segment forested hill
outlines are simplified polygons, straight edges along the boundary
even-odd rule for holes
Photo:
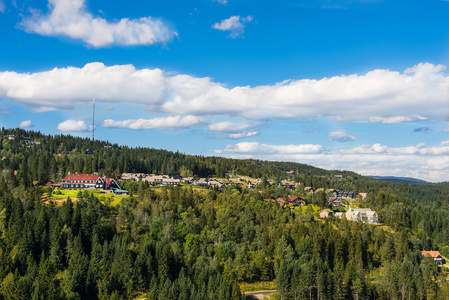
[[[92,143],[92,139],[75,137],[68,135],[45,135],[35,131],[26,131],[22,129],[8,129],[2,128],[3,138],[0,143],[1,165],[3,171],[0,176],[8,180],[15,180],[28,187],[33,181],[44,185],[47,181],[58,182],[69,173],[91,173],[96,172],[105,176],[117,178],[124,172],[135,173],[159,174],[207,177],[214,177],[224,178],[228,172],[256,178],[287,179],[301,183],[304,187],[323,188],[331,188],[339,190],[351,190],[361,192],[369,192],[373,196],[383,189],[393,190],[403,196],[412,198],[419,201],[442,203],[448,185],[444,183],[436,184],[427,183],[421,184],[405,185],[401,183],[377,181],[353,172],[340,170],[330,171],[303,164],[290,162],[277,162],[249,159],[245,160],[191,155],[152,148],[130,147],[97,140]],[[32,141],[40,144],[30,146],[26,144]],[[6,140],[9,135],[17,137],[13,140]],[[286,172],[293,172],[294,176],[288,176]],[[86,154],[89,149],[94,155]],[[12,175],[17,171],[17,176]]]
[[[407,177],[386,176],[367,176],[369,177],[378,180],[388,181],[395,182],[415,183],[426,183],[426,181],[421,180],[413,178]]]
[[[275,286],[281,299],[449,299],[448,268],[436,266],[434,260],[423,256],[421,250],[437,250],[449,259],[449,183],[432,184],[428,183],[411,184],[379,181],[347,171],[328,171],[297,163],[230,159],[189,155],[148,148],[132,148],[106,142],[61,135],[52,137],[31,131],[3,129],[0,147],[0,299],[132,299],[140,295],[148,299],[244,299],[241,290],[247,286]],[[196,189],[188,185],[172,187],[151,187],[145,182],[120,181],[132,194],[113,203],[91,191],[79,191],[75,198],[56,202],[53,197],[55,191],[42,185],[49,181],[58,182],[69,172],[96,173],[117,178],[123,172],[205,176],[222,178],[236,174],[265,179],[254,190],[230,185],[221,190],[209,188]],[[317,213],[321,209],[345,210],[329,206],[326,188],[367,193],[367,200],[358,199],[347,203],[376,210],[381,224],[369,224],[332,217],[322,220]],[[303,196],[308,205],[302,209],[283,208],[275,201],[289,196]],[[277,177],[302,183],[292,191],[276,184]],[[313,194],[307,192],[305,187],[324,189]]]
[[[57,181],[63,177],[69,172],[87,173],[96,172],[115,177],[125,172],[138,173],[148,173],[174,175],[197,175],[201,177],[212,176],[224,178],[228,171],[238,174],[258,178],[263,176],[274,177],[279,176],[283,178],[287,177],[286,172],[292,171],[297,175],[293,178],[298,182],[302,182],[307,186],[324,186],[328,185],[327,181],[337,174],[356,180],[362,177],[354,172],[328,171],[303,164],[288,162],[272,162],[248,159],[244,160],[191,155],[150,148],[134,148],[102,141],[92,141],[91,139],[60,135],[51,136],[32,131],[25,131],[21,129],[8,130],[3,128],[2,132],[3,136],[14,135],[17,139],[9,141],[4,139],[2,148],[5,169],[16,170],[29,166],[40,184],[44,183],[49,180]],[[27,140],[21,140],[21,137],[27,137],[41,144],[30,147],[26,147]],[[86,150],[91,150],[94,155],[85,154]]]

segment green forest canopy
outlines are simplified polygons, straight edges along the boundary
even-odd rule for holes
[[[277,289],[284,299],[448,299],[447,268],[436,266],[432,259],[423,257],[420,250],[438,250],[444,255],[449,255],[449,184],[409,184],[377,181],[348,171],[328,171],[297,163],[231,159],[188,155],[161,150],[113,145],[106,142],[61,135],[53,137],[30,131],[2,129],[3,135],[16,135],[14,140],[1,139],[0,216],[0,292],[3,299],[127,299],[143,292],[148,299],[242,299],[239,283],[276,280]],[[269,199],[290,194],[300,195],[305,192],[300,189],[293,191],[269,185],[252,190],[230,186],[221,191],[211,189],[204,193],[195,192],[190,188],[172,187],[156,192],[139,182],[135,192],[116,206],[107,205],[88,193],[80,193],[76,202],[69,199],[61,205],[43,203],[44,185],[48,180],[59,181],[67,172],[96,173],[116,177],[123,172],[136,172],[177,175],[184,171],[200,176],[225,177],[228,172],[254,177],[287,178],[286,171],[295,171],[293,179],[304,186],[368,192],[368,197],[364,205],[377,211],[384,227],[332,218],[319,221],[311,211],[293,211],[281,208]],[[28,147],[20,136],[26,136],[41,143]],[[95,155],[85,155],[87,149],[92,150]]]

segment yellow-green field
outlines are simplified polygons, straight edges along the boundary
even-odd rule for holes
[[[106,201],[104,200],[109,200],[111,206],[115,206],[120,203],[123,198],[127,197],[129,196],[121,195],[117,196],[112,193],[105,193],[98,190],[89,190],[86,192],[92,195],[92,194],[96,197],[102,202]],[[54,191],[53,191],[52,195],[52,199],[57,201],[58,200],[65,200],[69,197],[76,200],[78,195],[80,191],[84,194],[84,190],[80,190],[78,189],[76,190],[58,190],[58,192]]]
[[[276,282],[274,281],[258,281],[260,282],[248,283],[243,282],[239,284],[240,288],[242,293],[247,292],[257,291],[268,290],[276,290]]]
[[[295,207],[295,210],[302,210],[303,212],[307,211],[307,209],[309,205],[304,205],[306,206],[301,206]],[[312,208],[314,212],[317,212],[321,210],[321,208],[320,207],[316,205],[312,205]]]

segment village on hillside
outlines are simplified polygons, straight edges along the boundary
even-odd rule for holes
[[[298,182],[293,182],[288,179],[286,180],[258,178],[254,179],[247,176],[231,175],[224,179],[212,178],[203,178],[196,176],[187,177],[138,173],[122,173],[119,180],[117,180],[96,174],[78,174],[76,173],[65,176],[60,183],[54,183],[48,182],[45,186],[53,188],[67,190],[100,190],[100,192],[109,193],[116,195],[129,195],[128,191],[121,188],[118,181],[123,183],[130,182],[145,182],[149,187],[190,186],[197,188],[202,188],[215,189],[221,191],[228,186],[233,186],[237,188],[254,190],[259,189],[264,185],[275,185],[286,189],[293,194],[303,194],[301,195],[291,195],[270,200],[277,202],[281,207],[293,210],[304,210],[309,204],[313,210],[322,209],[316,212],[320,219],[331,217],[344,218],[351,221],[359,221],[372,224],[379,223],[378,213],[368,208],[358,207],[357,203],[360,203],[367,198],[367,193],[352,191],[346,191],[331,189],[304,187]],[[327,202],[323,203],[323,196]]]

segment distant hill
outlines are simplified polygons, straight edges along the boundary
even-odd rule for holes
[[[405,177],[386,176],[366,176],[373,179],[385,181],[394,182],[416,183],[427,183],[426,181],[413,178]]]

